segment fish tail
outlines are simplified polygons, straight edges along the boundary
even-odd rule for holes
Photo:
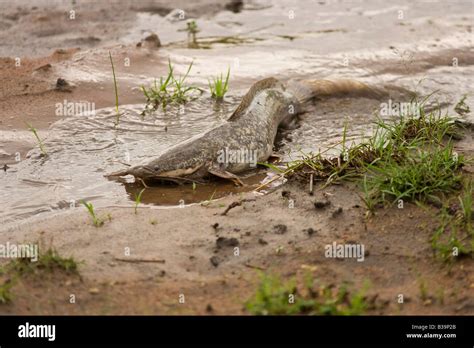
[[[289,81],[287,84],[287,90],[297,98],[299,102],[303,104],[315,98],[349,96],[364,97],[376,99],[380,99],[388,94],[381,88],[370,86],[364,83],[355,80],[347,79],[340,79],[338,80],[319,80]]]

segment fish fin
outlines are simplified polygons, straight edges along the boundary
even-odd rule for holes
[[[236,109],[228,119],[227,121],[234,121],[240,118],[244,114],[246,110],[253,100],[256,95],[263,90],[274,87],[281,83],[276,79],[272,77],[255,82],[248,91],[243,97],[241,102]]]
[[[221,178],[233,181],[237,186],[245,186],[245,185],[237,175],[231,173],[224,170],[213,167],[209,167],[211,168],[208,168],[208,172],[213,175]]]

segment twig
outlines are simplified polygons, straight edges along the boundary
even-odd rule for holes
[[[241,206],[243,202],[248,202],[257,200],[253,198],[251,199],[244,199],[239,201],[235,201],[230,204],[221,215],[224,216],[232,209],[238,206]]]
[[[256,269],[263,271],[267,269],[266,268],[258,266],[253,265],[249,263],[245,263],[244,265],[249,268]]]
[[[114,260],[123,262],[138,263],[142,262],[149,263],[165,263],[165,260],[163,259],[149,259],[131,258],[121,258],[115,257]]]

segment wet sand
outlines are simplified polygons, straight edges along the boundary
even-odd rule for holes
[[[115,57],[120,106],[127,113],[118,140],[129,147],[131,164],[173,144],[219,124],[255,80],[270,76],[281,78],[353,78],[385,89],[393,99],[407,100],[410,90],[425,95],[439,89],[438,99],[449,112],[465,93],[468,106],[473,103],[472,1],[459,1],[452,4],[399,1],[394,5],[382,1],[358,2],[246,2],[241,12],[235,13],[209,1],[173,3],[151,2],[76,5],[77,20],[69,20],[70,2],[37,2],[29,5],[1,2],[0,67],[0,163],[11,167],[2,173],[0,243],[42,240],[64,254],[85,262],[80,266],[81,280],[58,275],[24,281],[14,288],[14,303],[0,307],[0,313],[149,314],[243,314],[243,304],[255,290],[259,271],[276,272],[288,277],[309,271],[326,285],[348,282],[357,287],[369,280],[373,314],[473,314],[473,259],[463,259],[450,268],[434,260],[429,242],[436,208],[425,210],[413,204],[385,209],[367,221],[357,187],[347,184],[317,190],[313,197],[298,183],[288,183],[263,196],[248,192],[237,193],[222,182],[193,190],[172,188],[149,190],[135,215],[132,203],[138,188],[129,184],[107,182],[101,175],[122,168],[122,148],[111,145],[114,96],[108,51]],[[300,127],[286,134],[279,147],[284,157],[300,149],[306,152],[325,148],[341,140],[344,123],[349,121],[349,140],[367,133],[375,111],[380,108],[380,100],[344,97],[319,100],[301,118]],[[145,102],[138,87],[166,74],[168,56],[181,74],[194,61],[190,82],[207,89],[207,79],[231,67],[231,86],[226,109],[216,112],[206,104],[192,103],[184,116],[158,114],[141,121],[134,112]],[[364,261],[326,259],[323,247],[336,241],[364,243],[368,252]],[[202,49],[187,48],[183,22],[168,14],[175,8],[183,9],[201,27],[198,37]],[[58,117],[55,104],[65,102],[95,102],[96,116]],[[94,227],[83,206],[70,208],[69,202],[92,201],[106,221],[103,227]],[[33,124],[52,152],[49,163],[38,158],[39,150],[24,121]],[[152,30],[160,37],[161,48],[136,47]],[[218,237],[236,238],[241,253],[235,257],[233,247],[219,247]],[[234,194],[204,205],[191,203],[210,198],[218,185],[221,196],[227,191]],[[325,211],[315,210],[313,202],[323,199],[323,193],[332,203]],[[458,144],[459,152],[473,153],[472,136]],[[420,298],[420,282],[429,288],[431,301]],[[229,204],[245,198],[250,200],[220,216]],[[81,300],[73,307],[67,302],[70,292],[78,293]],[[57,89],[57,78],[65,79],[71,87],[66,90]],[[401,292],[408,299],[403,306],[395,301]],[[178,294],[186,293],[187,304],[178,304]],[[294,209],[289,207],[288,195],[295,201]],[[21,57],[21,66],[15,67],[16,57]],[[186,207],[176,207],[182,198]],[[262,178],[253,177],[252,186]],[[66,161],[77,155],[75,163]],[[340,206],[343,213],[334,216]]]

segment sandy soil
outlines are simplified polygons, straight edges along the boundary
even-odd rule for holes
[[[81,260],[80,277],[60,273],[22,278],[13,289],[14,298],[11,304],[0,306],[0,313],[13,314],[245,314],[244,303],[255,291],[261,271],[280,274],[285,278],[311,273],[320,283],[337,285],[347,281],[354,289],[369,281],[370,314],[474,314],[474,261],[468,257],[449,266],[435,259],[429,241],[435,227],[437,207],[422,208],[414,204],[380,210],[376,216],[366,219],[358,188],[351,184],[317,188],[314,196],[309,195],[304,184],[289,182],[264,196],[248,192],[223,198],[210,203],[171,208],[143,205],[134,213],[133,206],[103,206],[97,213],[107,219],[103,227],[94,227],[84,208],[79,207],[28,219],[0,232],[0,243],[41,240],[46,245],[53,245],[61,254]],[[168,55],[177,58],[179,69],[184,69],[190,55],[196,60],[194,81],[204,87],[212,65],[231,62],[238,54],[242,66],[231,83],[241,93],[259,77],[272,75],[284,77],[303,76],[309,72],[317,76],[357,77],[368,82],[398,87],[403,91],[412,87],[413,78],[432,74],[446,79],[447,89],[454,84],[458,85],[449,102],[468,90],[470,82],[443,70],[457,57],[460,65],[469,68],[474,62],[471,31],[473,15],[464,14],[458,3],[447,16],[439,4],[423,17],[410,16],[407,25],[382,16],[389,7],[375,1],[358,10],[345,3],[316,5],[321,17],[334,19],[330,24],[317,24],[315,30],[302,30],[309,23],[303,21],[298,31],[283,25],[259,31],[252,37],[261,41],[243,46],[217,44],[210,49],[190,50],[183,46],[185,36],[175,23],[155,28],[164,46],[160,48],[136,47],[152,31],[143,23],[158,23],[174,9],[184,9],[189,17],[202,19],[203,37],[214,38],[224,28],[247,33],[266,24],[265,13],[286,12],[291,4],[280,5],[270,2],[245,2],[242,15],[248,18],[262,14],[262,23],[253,27],[237,14],[225,9],[225,4],[206,0],[189,2],[150,1],[101,3],[81,2],[75,6],[80,21],[69,21],[70,2],[1,3],[0,28],[0,130],[13,136],[1,143],[0,164],[15,165],[14,152],[20,152],[23,158],[34,145],[34,139],[14,135],[26,129],[25,121],[32,123],[44,134],[58,118],[54,112],[55,104],[66,99],[72,101],[93,100],[98,108],[113,106],[114,97],[108,55],[109,50],[116,59],[131,58],[131,67],[117,65],[120,104],[143,103],[143,97],[137,88],[145,80],[165,74]],[[327,122],[343,107],[352,112],[365,112],[374,106],[367,100],[355,102],[343,99],[325,101],[316,106],[321,114],[310,113],[303,118],[307,123]],[[324,246],[333,243],[363,243],[366,249],[365,261],[328,259],[324,254]],[[407,64],[391,51],[407,42],[414,42],[411,49],[420,51]],[[354,55],[350,71],[337,61],[349,44]],[[472,136],[458,144],[458,150],[472,155]],[[345,12],[355,11],[369,18],[359,25],[355,16],[342,21]],[[390,37],[364,27],[372,28],[387,21]],[[400,1],[400,8],[420,13],[426,9]],[[325,208],[317,210],[313,203],[328,200],[332,203]],[[222,215],[227,206],[242,199],[246,201]],[[57,87],[59,77],[69,82],[66,88]],[[401,305],[396,301],[399,294],[404,294],[405,303]],[[70,294],[76,295],[76,304],[69,304]],[[427,296],[420,293],[423,285],[429,290]],[[180,294],[185,294],[186,303],[179,303]],[[21,66],[15,67],[16,57],[21,57]],[[221,29],[213,27],[215,23],[224,23]],[[291,209],[289,199],[295,200]]]

